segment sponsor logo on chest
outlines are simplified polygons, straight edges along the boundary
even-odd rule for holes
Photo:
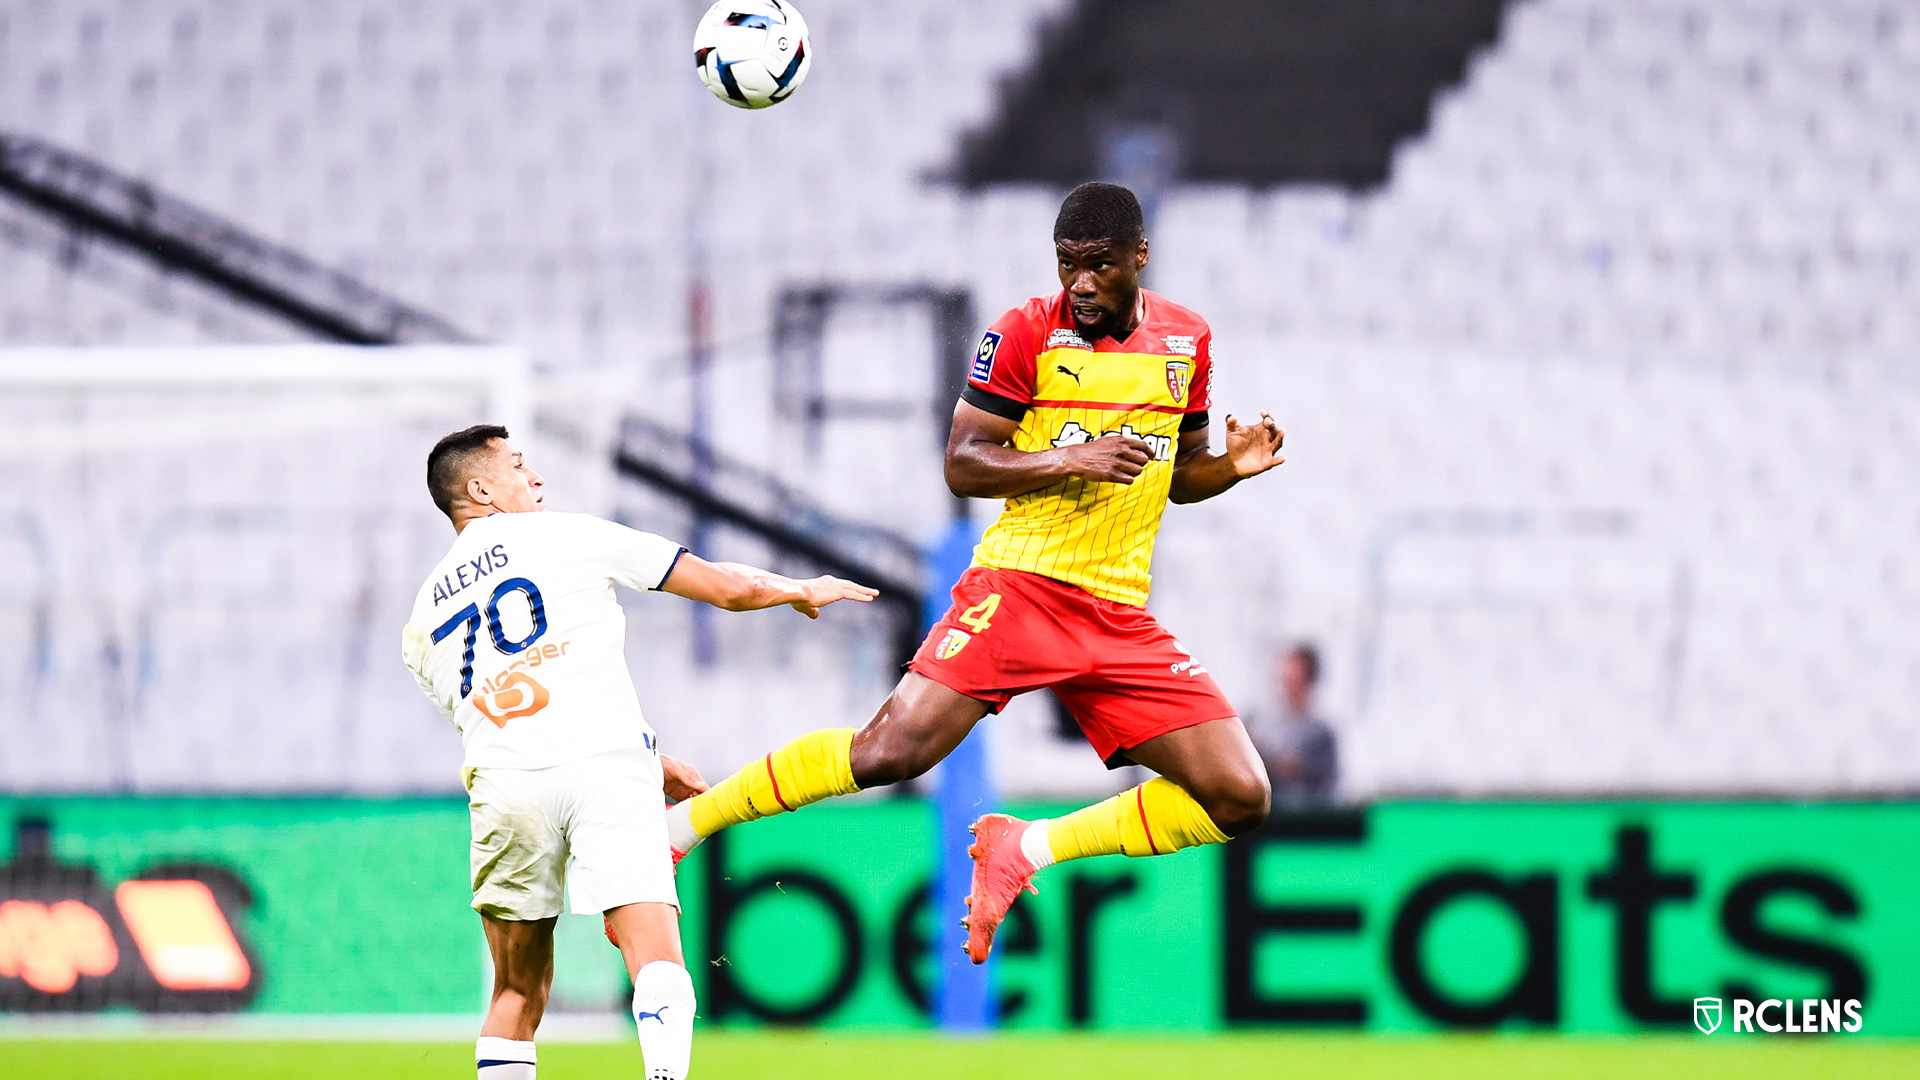
[[[1051,332],[1045,346],[1047,350],[1062,348],[1082,349],[1091,351],[1094,346],[1074,330],[1067,328],[1055,328]]]
[[[1197,337],[1190,335],[1165,335],[1163,340],[1166,351],[1172,354],[1193,357],[1197,355]]]

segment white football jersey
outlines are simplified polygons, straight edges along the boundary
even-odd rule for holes
[[[643,717],[624,657],[625,615],[615,595],[614,585],[650,591],[661,587],[684,548],[672,541],[585,514],[546,512],[496,513],[469,523],[420,589],[403,634],[403,659],[426,693],[463,735],[466,767],[544,768],[611,751],[655,748],[655,736]]]

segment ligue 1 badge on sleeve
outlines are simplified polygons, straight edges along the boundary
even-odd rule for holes
[[[984,335],[972,364],[969,377],[973,381],[984,384],[990,381],[993,368],[994,359],[1003,336],[998,332],[988,331]]]
[[[1696,1027],[1704,1034],[1713,1034],[1722,1023],[1722,999],[1715,997],[1700,997],[1693,1000],[1693,1017]]]

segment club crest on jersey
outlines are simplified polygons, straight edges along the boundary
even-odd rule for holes
[[[1056,328],[1051,331],[1045,347],[1049,350],[1056,348],[1070,348],[1092,350],[1093,346],[1074,329],[1066,328]]]
[[[997,332],[988,331],[984,335],[972,364],[970,375],[972,381],[984,384],[990,381],[995,357],[1003,336]]]
[[[945,660],[951,658],[963,649],[972,638],[967,632],[957,629],[949,629],[945,637],[935,649],[935,660]]]
[[[1188,391],[1191,365],[1188,361],[1167,361],[1166,366],[1166,375],[1167,385],[1175,405],[1185,405]]]

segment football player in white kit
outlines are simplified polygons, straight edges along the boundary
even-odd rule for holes
[[[542,483],[498,425],[481,425],[443,437],[428,456],[428,489],[457,532],[455,543],[421,587],[403,635],[403,658],[427,694],[460,731],[465,747],[463,775],[470,797],[472,906],[480,913],[495,970],[493,997],[476,1048],[478,1080],[534,1080],[534,1039],[552,977],[552,933],[568,891],[576,914],[603,914],[634,982],[632,1005],[649,1080],[684,1080],[689,1064],[695,1000],[679,942],[677,895],[665,819],[665,798],[685,799],[706,788],[696,770],[659,754],[656,736],[643,718],[624,658],[625,619],[613,586],[665,591],[737,612],[788,605],[811,617],[836,600],[871,601],[877,591],[830,576],[798,581],[743,565],[707,563],[669,540],[588,515],[543,511]]]

